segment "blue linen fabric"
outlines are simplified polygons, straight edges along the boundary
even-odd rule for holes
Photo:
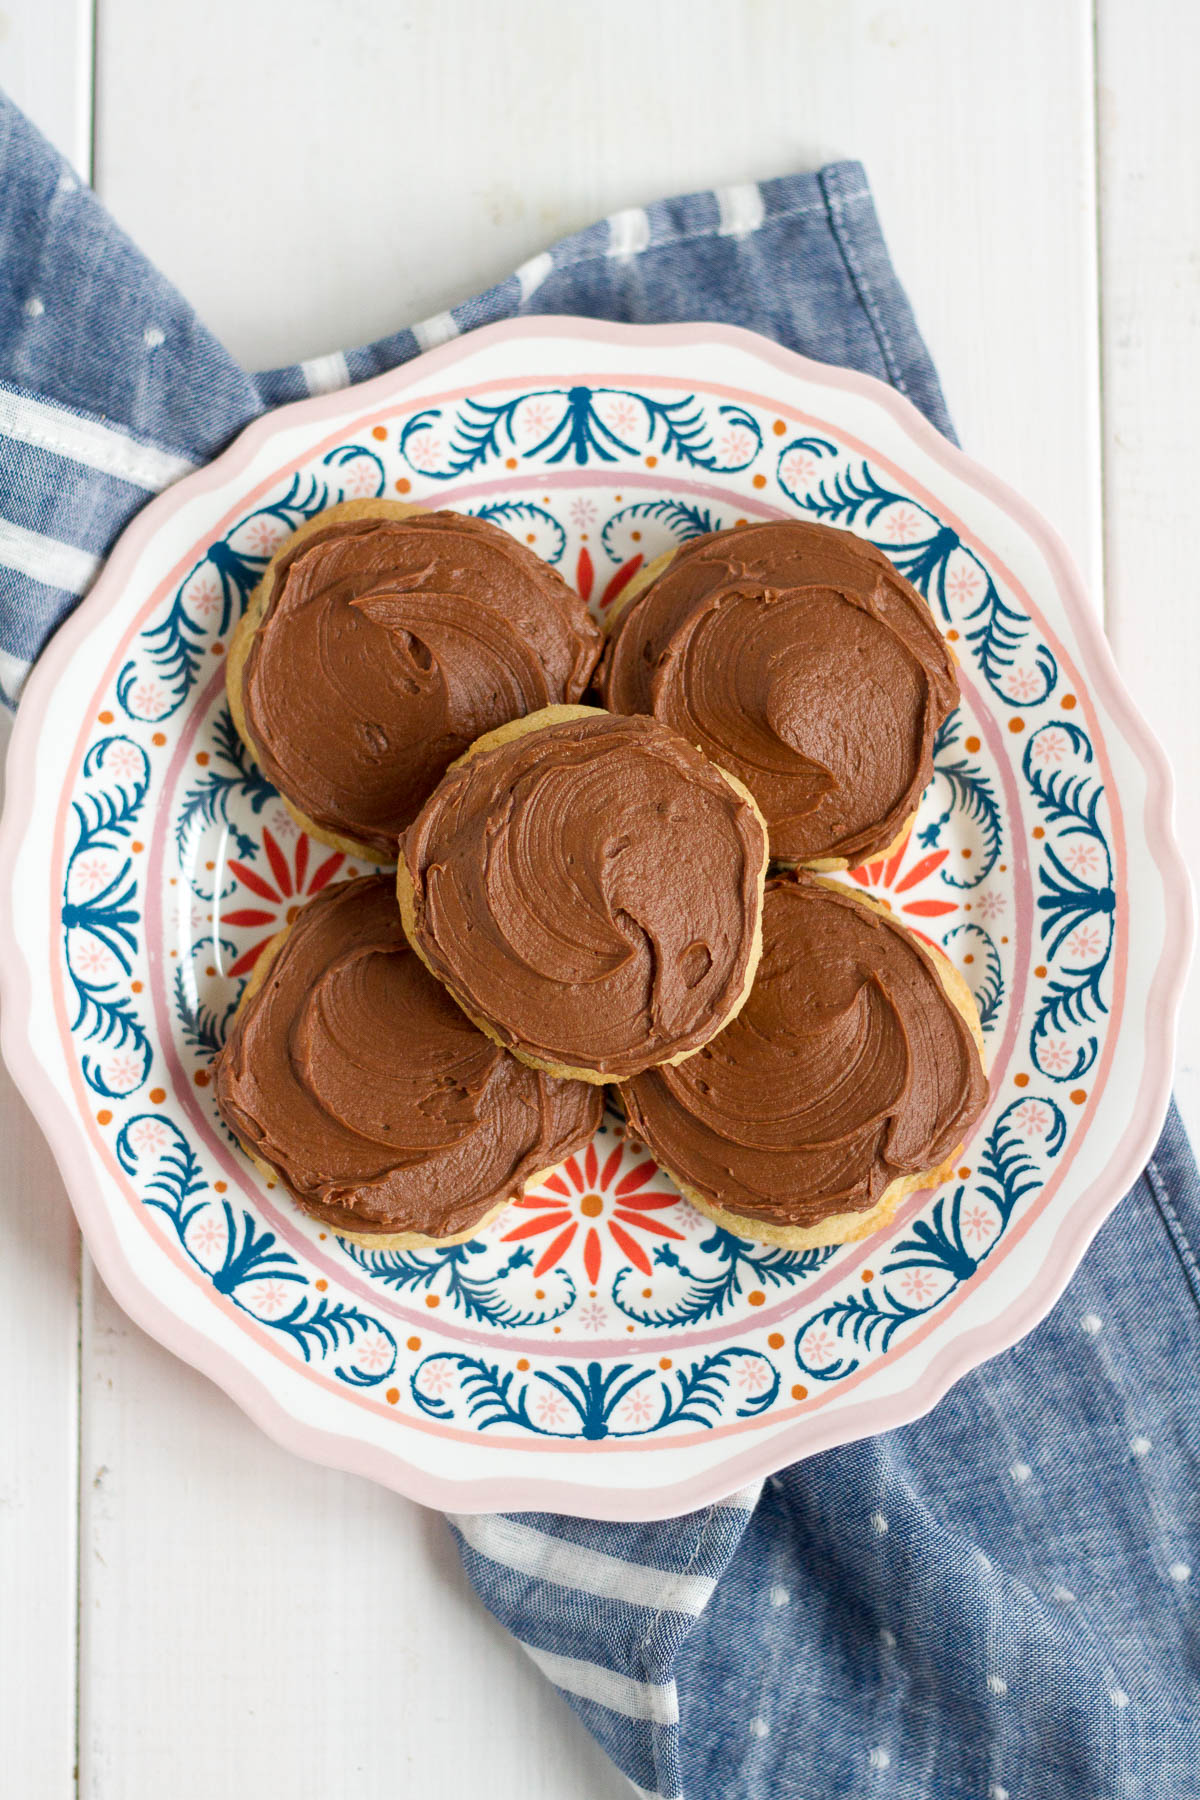
[[[642,1793],[695,1800],[832,1800],[835,1795],[921,1800],[1178,1800],[1200,1795],[1200,1266],[1200,1181],[1174,1109],[1146,1171],[1100,1233],[1053,1314],[1022,1343],[962,1380],[929,1416],[899,1430],[811,1458],[758,1487],[689,1516],[643,1526],[547,1515],[461,1517],[451,1522],[475,1588]],[[624,211],[559,244],[477,298],[376,344],[256,376],[243,373],[11,103],[0,104],[0,677],[10,700],[49,634],[80,597],[119,531],[152,492],[217,451],[247,422],[275,404],[366,378],[472,326],[522,313],[563,313],[626,320],[724,319],[893,383],[949,434],[939,383],[887,255],[863,172],[855,163]]]

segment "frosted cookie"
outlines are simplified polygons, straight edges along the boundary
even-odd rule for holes
[[[868,1236],[888,1220],[904,1195],[948,1178],[965,1137],[984,1110],[988,1093],[977,1010],[964,980],[943,955],[915,938],[882,906],[808,873],[775,877],[766,885],[763,956],[751,995],[731,1027],[681,1067],[649,1070],[620,1089],[630,1124],[692,1202],[735,1234],[799,1250]]]
[[[932,746],[939,726],[959,700],[954,661],[924,599],[878,549],[847,532],[803,520],[749,524],[694,539],[636,576],[619,607],[599,672],[599,691],[605,706],[620,713],[650,713],[679,732],[747,786],[767,821],[774,861],[831,869],[853,866],[892,847],[908,828],[932,771]]]
[[[420,955],[474,1021],[532,1066],[591,1082],[625,1078],[657,1063],[679,1061],[692,1054],[734,1016],[745,998],[758,958],[767,843],[762,819],[746,790],[675,733],[650,718],[624,718],[586,707],[554,707],[487,735],[451,768],[404,837],[396,887],[406,931]]]
[[[475,1029],[411,951],[400,924],[391,877],[369,876],[325,888],[267,947],[250,977],[215,1068],[215,1095],[221,1115],[261,1173],[281,1181],[302,1209],[351,1240],[389,1249],[461,1242],[573,1151],[583,1148],[601,1121],[601,1092],[530,1070]]]
[[[394,862],[397,840],[451,762],[488,729],[554,702],[578,700],[588,685],[602,642],[583,602],[547,564],[496,526],[477,518],[381,500],[360,500],[333,506],[299,528],[270,561],[232,640],[227,663],[227,692],[236,729],[303,829],[327,845],[380,862]]]

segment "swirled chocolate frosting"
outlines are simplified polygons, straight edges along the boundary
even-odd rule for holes
[[[243,699],[247,729],[264,773],[312,822],[388,854],[448,765],[480,734],[552,702],[577,700],[587,686],[601,641],[582,601],[547,564],[488,521],[448,512],[335,521],[277,558],[267,611],[252,641],[244,672]]]
[[[604,705],[621,713],[648,712],[673,727],[746,783],[767,820],[773,857],[793,863],[843,857],[852,865],[893,842],[931,777],[934,734],[959,697],[953,661],[923,598],[875,547],[844,531],[809,521],[753,524],[699,537],[678,550],[660,577],[621,615],[602,662],[600,685]]]
[[[601,1092],[583,1084],[558,1080],[525,1066],[474,1028],[412,952],[401,927],[391,877],[375,876],[333,885],[303,907],[259,988],[240,1006],[216,1066],[215,1093],[222,1117],[251,1153],[274,1167],[303,1209],[336,1228],[363,1233],[414,1232],[437,1238],[465,1232],[501,1201],[517,1195],[532,1175],[557,1163],[588,1140],[601,1120]]]
[[[525,732],[468,759],[449,772],[406,835],[401,856],[413,889],[414,941],[463,1006],[513,1046],[545,1061],[620,1077],[699,1046],[730,1016],[743,994],[757,948],[766,842],[753,808],[697,750],[656,721],[591,712]]]
[[[948,997],[931,959],[905,928],[841,890],[803,873],[773,878],[765,890],[763,955],[751,995],[733,1023],[682,1066],[651,1069],[621,1089],[631,1125],[677,1179],[715,1205],[738,1215],[786,1226],[812,1226],[832,1214],[869,1211],[895,1179],[933,1170],[956,1149],[984,1109],[988,1087],[972,1032]]]

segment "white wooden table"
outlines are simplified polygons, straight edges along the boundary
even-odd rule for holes
[[[0,18],[0,77],[243,363],[264,367],[361,341],[436,311],[493,281],[562,233],[657,195],[773,175],[848,154],[866,161],[895,258],[940,367],[964,443],[1054,520],[1080,562],[1132,687],[1185,777],[1178,821],[1193,868],[1200,864],[1200,619],[1192,545],[1200,480],[1200,123],[1192,93],[1200,31],[1183,0],[1008,0],[1000,7],[941,0],[606,0],[606,4],[297,0],[11,0]],[[0,1074],[0,1788],[17,1800],[118,1800],[460,1796],[485,1776],[493,1800],[606,1800],[626,1790],[580,1727],[472,1599],[440,1519],[360,1481],[297,1462],[262,1437],[221,1393],[148,1340],[117,1311],[81,1250],[59,1180],[35,1126]],[[1183,1031],[1177,1089],[1194,1132],[1200,1130],[1200,1016]]]

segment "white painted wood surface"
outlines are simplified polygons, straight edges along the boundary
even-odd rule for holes
[[[1004,8],[849,0],[610,0],[601,8],[543,0],[366,6],[347,0],[214,0],[183,10],[152,0],[96,0],[94,180],[118,218],[244,362],[262,367],[369,338],[466,297],[557,237],[617,207],[696,187],[767,176],[849,154],[866,162],[892,249],[940,368],[964,442],[1056,521],[1105,610],[1123,668],[1184,774],[1180,825],[1192,867],[1200,866],[1200,712],[1193,695],[1200,645],[1188,534],[1200,462],[1191,416],[1200,375],[1200,137],[1190,86],[1198,29],[1174,0],[1008,0]],[[91,1800],[210,1800],[217,1795],[456,1797],[484,1774],[494,1800],[610,1800],[624,1790],[588,1737],[472,1600],[440,1520],[364,1483],[296,1462],[262,1438],[227,1399],[125,1321],[83,1260],[47,1150],[6,1082],[0,1087],[0,1354],[13,1372],[0,1411],[0,1786],[22,1800],[65,1800],[74,1785]],[[92,7],[83,0],[10,0],[0,16],[0,79],[85,173],[92,146]],[[1186,1024],[1179,1086],[1193,1129],[1200,1129],[1200,1023]]]
[[[1195,884],[1200,875],[1200,714],[1194,687],[1200,668],[1200,612],[1195,571],[1200,448],[1194,412],[1200,396],[1200,121],[1195,102],[1195,73],[1200,40],[1200,17],[1168,0],[1106,0],[1099,15],[1096,43],[1103,340],[1103,436],[1107,625],[1122,673],[1175,765],[1177,830]],[[1194,958],[1180,1037],[1175,1094],[1195,1145],[1200,1146],[1200,963]]]

